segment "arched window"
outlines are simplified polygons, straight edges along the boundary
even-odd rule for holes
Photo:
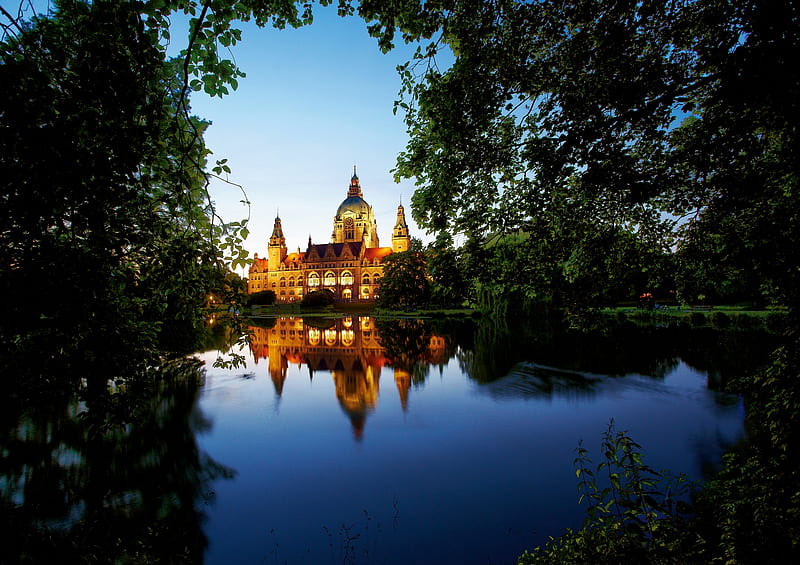
[[[370,284],[370,279],[369,274],[365,273],[362,278],[362,284],[366,285]]]
[[[380,281],[380,276],[376,274],[376,275],[373,276],[373,284],[378,285]]]
[[[344,289],[343,293],[342,291],[342,296],[344,300],[350,300],[352,297],[352,293],[350,289]]]
[[[342,286],[343,285],[352,285],[353,283],[353,276],[351,272],[349,271],[343,271],[341,274],[340,278]]]
[[[319,273],[313,272],[308,275],[308,286],[311,287],[318,287],[320,284],[320,278],[318,274]]]
[[[273,281],[271,284],[272,289],[273,288],[276,288],[277,284],[276,286],[276,282]]]
[[[335,286],[336,282],[336,278],[334,273],[331,271],[329,271],[325,273],[324,282],[324,286]]]
[[[325,344],[329,346],[335,345],[337,341],[337,334],[336,330],[331,328],[324,331],[324,336]]]
[[[344,223],[344,240],[354,239],[354,222],[352,218],[345,218]]]
[[[288,281],[288,286],[292,287],[295,286],[295,280],[292,276]]]
[[[347,346],[352,346],[354,342],[354,330],[344,329],[341,334],[341,339],[342,345]]]
[[[280,287],[285,287],[286,285],[286,281],[285,277],[281,277],[280,282]]]

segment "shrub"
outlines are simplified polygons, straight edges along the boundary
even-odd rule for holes
[[[716,329],[724,329],[728,328],[731,324],[731,319],[728,315],[723,312],[717,311],[710,315],[710,321],[712,326]]]
[[[326,289],[312,291],[305,295],[304,296],[301,302],[301,306],[314,307],[322,307],[334,304],[335,300],[334,294],[330,291]]]
[[[258,292],[249,295],[248,305],[273,305],[276,300],[276,295],[274,291],[270,290],[265,290]]]
[[[691,325],[697,327],[706,325],[707,320],[705,314],[698,312],[692,312],[689,317],[689,321]]]

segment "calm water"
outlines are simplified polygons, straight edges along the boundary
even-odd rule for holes
[[[235,472],[235,478],[214,482],[215,499],[203,527],[208,539],[206,563],[513,563],[517,555],[582,522],[584,509],[577,505],[573,450],[581,439],[593,449],[612,418],[644,447],[649,465],[700,478],[742,434],[743,408],[738,398],[709,390],[709,374],[654,344],[651,351],[611,352],[597,343],[598,354],[580,340],[520,347],[513,336],[466,335],[466,345],[423,324],[398,322],[378,328],[372,319],[355,317],[307,325],[300,319],[278,319],[272,328],[256,328],[246,370],[220,370],[210,367],[196,407],[212,424],[198,439],[200,449]],[[645,366],[647,372],[627,372],[626,363]],[[603,367],[612,374],[585,370],[575,365]],[[541,359],[540,349],[568,357]],[[669,339],[654,332],[642,342]]]
[[[103,378],[75,383],[74,395],[58,394],[34,406],[6,399],[0,412],[0,499],[6,543],[0,545],[0,563],[92,562],[314,563],[514,563],[516,555],[583,521],[584,509],[578,505],[573,460],[580,439],[594,452],[611,419],[643,446],[649,466],[701,478],[719,462],[723,451],[741,437],[744,412],[739,398],[716,391],[728,377],[759,364],[770,347],[759,338],[739,332],[721,334],[708,329],[623,327],[590,335],[481,324],[424,321],[377,321],[364,316],[326,320],[293,318],[257,321],[244,368],[225,370],[212,367],[216,352],[200,354],[206,370],[186,362],[152,369],[142,378],[121,379],[109,387]]]

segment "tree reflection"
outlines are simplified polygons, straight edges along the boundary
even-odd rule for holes
[[[567,383],[591,388],[591,381],[577,380],[575,375],[590,375],[621,376],[636,374],[660,380],[675,370],[681,360],[696,369],[709,374],[709,388],[719,388],[731,378],[757,368],[767,361],[766,357],[777,338],[764,332],[738,330],[720,331],[677,324],[664,327],[642,326],[627,322],[609,321],[601,331],[587,332],[554,327],[550,321],[540,324],[535,321],[516,323],[487,316],[476,325],[473,344],[464,344],[458,350],[457,357],[461,370],[478,382],[489,383],[505,377],[535,372],[537,379],[546,379],[540,383],[542,392],[564,390]],[[556,378],[562,385],[547,385],[547,373],[542,367],[558,368]]]
[[[211,426],[197,408],[195,401],[203,374],[197,361],[177,360],[110,384],[100,379],[84,380],[76,396],[56,409],[32,408],[19,412],[3,427],[0,489],[7,541],[2,548],[2,562],[131,562],[200,563],[207,542],[201,528],[204,506],[213,500],[212,481],[234,474],[198,450],[195,435]]]

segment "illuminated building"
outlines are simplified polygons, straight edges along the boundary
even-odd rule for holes
[[[277,302],[292,302],[301,300],[304,295],[313,290],[328,289],[337,301],[374,301],[377,296],[380,280],[383,275],[383,260],[389,253],[407,251],[410,246],[410,237],[403,206],[398,206],[396,222],[393,231],[391,247],[381,247],[372,207],[364,200],[359,178],[354,170],[345,200],[339,206],[333,219],[333,230],[330,243],[313,244],[310,235],[306,251],[288,252],[280,217],[276,217],[272,234],[269,240],[267,258],[262,258],[256,254],[248,275],[248,293],[270,290],[275,291]]]

